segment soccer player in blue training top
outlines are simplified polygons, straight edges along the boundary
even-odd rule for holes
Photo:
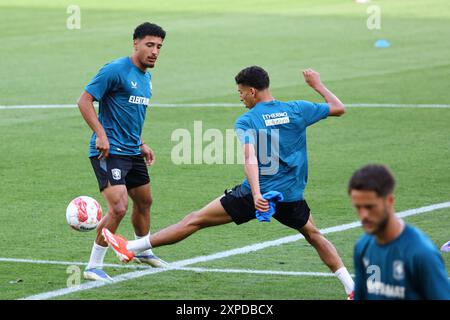
[[[280,192],[285,199],[276,204],[276,211],[273,217],[283,224],[300,232],[317,251],[321,259],[336,275],[342,283],[348,295],[352,294],[354,285],[353,280],[344,265],[335,248],[317,229],[310,214],[310,210],[304,198],[304,191],[307,182],[308,170],[306,140],[306,128],[311,125],[328,116],[341,116],[345,111],[345,107],[337,97],[324,86],[318,73],[310,69],[303,72],[306,83],[324,97],[326,103],[318,104],[305,101],[282,102],[274,99],[269,89],[269,76],[265,70],[255,65],[241,70],[235,78],[241,100],[249,111],[237,119],[235,126],[237,134],[243,145],[245,179],[242,184],[228,190],[203,208],[188,215],[179,222],[164,229],[144,239],[129,241],[108,231],[106,226],[103,232],[105,239],[124,262],[133,258],[134,254],[149,248],[175,243],[187,237],[202,228],[234,222],[239,225],[255,218],[255,210],[266,213],[269,209],[269,203],[262,195],[272,190]],[[266,144],[272,145],[270,154]]]
[[[365,299],[369,300],[382,299],[439,299],[450,300],[450,284],[444,262],[437,248],[429,238],[418,229],[407,224],[395,215],[393,190],[394,192],[395,182],[393,175],[388,168],[382,165],[367,165],[354,173],[349,182],[348,191],[366,233],[356,244],[354,252],[355,280],[355,288],[354,299]]]
[[[84,273],[84,279],[110,281],[112,279],[102,270],[103,262],[108,246],[101,235],[101,229],[106,228],[115,231],[126,213],[128,205],[128,195],[133,201],[131,220],[137,238],[148,236],[150,229],[150,208],[152,201],[149,176],[147,166],[154,164],[155,156],[151,148],[145,144],[141,136],[147,107],[152,94],[151,75],[146,69],[154,67],[166,34],[160,26],[146,22],[136,27],[133,35],[134,51],[132,55],[120,58],[104,65],[87,86],[78,101],[78,106],[83,117],[94,132],[91,138],[89,156],[102,194],[106,200],[108,211],[99,224],[88,265]],[[135,262],[146,263],[154,267],[163,267],[166,263],[155,256],[149,248],[135,257]],[[94,100],[100,102],[98,118],[93,105]]]

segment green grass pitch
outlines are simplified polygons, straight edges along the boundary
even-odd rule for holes
[[[367,30],[367,5],[356,4],[353,0],[175,1],[77,1],[81,9],[81,30],[68,30],[66,9],[73,1],[0,1],[0,20],[5,27],[0,28],[0,105],[74,104],[86,84],[105,62],[131,53],[131,34],[136,24],[149,20],[160,24],[169,32],[157,65],[152,71],[154,95],[148,110],[143,136],[156,152],[156,164],[150,170],[154,200],[151,232],[173,223],[242,181],[244,173],[241,165],[174,165],[170,158],[172,147],[171,134],[177,127],[192,130],[194,121],[203,121],[203,129],[216,128],[224,132],[245,109],[232,107],[158,108],[151,103],[240,103],[233,78],[240,69],[249,65],[261,65],[269,71],[273,94],[279,100],[300,99],[321,101],[302,81],[299,70],[309,67],[321,72],[323,82],[347,103],[422,104],[450,104],[450,9],[446,0],[423,0],[371,1],[381,7],[381,30]],[[77,109],[0,109],[0,299],[16,299],[67,287],[67,266],[2,261],[1,258],[87,262],[95,234],[74,232],[65,223],[65,209],[69,201],[79,195],[92,195],[106,208],[87,157],[87,147],[90,131]],[[349,108],[345,117],[322,121],[308,130],[309,182],[305,194],[319,229],[356,221],[357,217],[346,194],[347,181],[354,170],[368,162],[381,162],[390,166],[397,176],[396,205],[397,212],[450,200],[450,108]],[[322,277],[181,271],[167,271],[116,284],[62,296],[56,299],[282,299],[345,299],[345,292],[335,277]],[[227,225],[203,230],[179,244],[155,249],[155,253],[170,262],[214,253],[296,234],[276,221],[265,225],[254,221],[241,226]],[[189,267],[283,271],[328,272],[311,246],[302,240],[254,252],[196,264]],[[450,239],[450,208],[408,217],[406,221],[424,230],[438,247]],[[363,231],[359,228],[327,235],[337,248],[349,270],[353,273],[352,252],[354,244]],[[121,234],[132,237],[129,213],[118,230]],[[374,49],[376,39],[388,39],[392,45],[389,49]],[[104,268],[113,276],[133,271],[125,268]],[[110,250],[104,262],[119,263]],[[450,255],[443,253],[446,266],[450,271]]]

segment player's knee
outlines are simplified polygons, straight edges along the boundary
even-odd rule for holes
[[[118,202],[120,203],[113,204],[110,211],[109,212],[113,218],[122,220],[121,219],[126,215],[127,209],[127,205],[126,203]]]
[[[149,209],[151,206],[153,202],[153,200],[152,196],[149,195],[149,196],[144,199],[143,198],[142,207],[144,207],[145,209]]]
[[[305,238],[310,244],[314,246],[318,244],[322,241],[323,237],[319,230],[315,229],[313,229],[307,233],[304,234]]]
[[[149,210],[153,202],[153,198],[149,195],[148,197],[142,198],[137,201],[134,202],[134,206],[137,206],[138,211],[144,213],[148,213]]]
[[[203,228],[207,226],[207,224],[203,216],[204,215],[201,215],[199,211],[195,211],[186,216],[185,221],[186,225],[194,228],[199,229]]]

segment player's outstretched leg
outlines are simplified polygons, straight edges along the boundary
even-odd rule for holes
[[[354,286],[354,282],[345,266],[344,265],[336,249],[331,242],[326,239],[320,232],[314,224],[313,220],[311,215],[308,222],[299,230],[303,235],[308,242],[315,248],[321,259],[338,278],[342,283],[349,298],[351,298],[353,294]]]
[[[164,245],[173,244],[186,238],[202,228],[225,224],[232,221],[231,217],[228,215],[220,202],[221,196],[207,205],[203,208],[188,215],[179,222],[163,229],[149,237],[142,238],[137,240],[129,241],[124,238],[113,234],[106,229],[104,230],[103,234],[107,243],[108,243],[123,261],[132,260],[131,255],[137,252],[141,252],[150,248]]]
[[[220,196],[201,209],[193,212],[184,217],[182,220],[177,223],[163,229],[150,236],[150,242],[153,247],[157,247],[176,243],[188,237],[201,229],[208,227],[226,224],[227,223],[232,222],[232,218],[226,212],[220,201],[221,196]]]

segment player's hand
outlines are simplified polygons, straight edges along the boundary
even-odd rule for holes
[[[144,156],[146,164],[149,166],[153,165],[155,161],[155,155],[153,150],[145,144],[144,143],[141,147],[141,154]]]
[[[255,195],[253,196],[254,200],[254,205],[257,210],[261,212],[265,212],[269,210],[270,206],[269,205],[269,201],[263,198],[261,194],[257,195]]]
[[[322,84],[319,73],[311,69],[307,69],[303,71],[303,75],[306,83],[311,87],[315,89],[316,88]]]
[[[110,146],[107,136],[106,135],[104,136],[97,136],[96,141],[96,148],[100,153],[100,155],[98,157],[100,160],[109,156],[109,152]]]

